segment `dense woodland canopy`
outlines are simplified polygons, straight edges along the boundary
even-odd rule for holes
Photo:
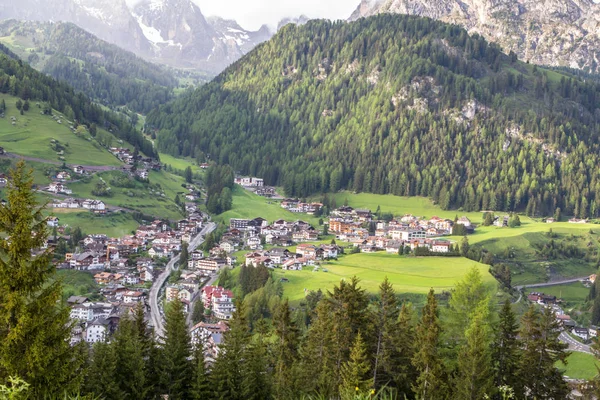
[[[562,72],[546,70],[519,62],[513,54],[506,55],[477,35],[469,36],[464,29],[428,19],[401,15],[382,15],[350,23],[314,21],[302,26],[287,25],[270,41],[261,45],[208,84],[148,114],[147,124],[158,131],[158,149],[173,155],[200,157],[207,155],[220,164],[229,164],[238,172],[263,177],[267,184],[284,186],[287,195],[300,196],[346,188],[357,191],[429,196],[445,208],[517,210],[533,215],[552,215],[559,207],[564,215],[600,216],[600,181],[594,169],[598,162],[598,132],[600,112],[597,108],[600,84]]]
[[[26,58],[34,66],[39,64],[44,72],[59,80],[64,80],[75,89],[84,93],[94,100],[108,106],[126,106],[135,111],[145,114],[155,107],[173,98],[173,89],[178,83],[172,72],[166,68],[143,60],[134,54],[101,40],[73,24],[65,23],[22,22],[10,20],[0,24],[0,30],[5,35],[14,35],[27,38],[33,42],[35,51],[30,53]]]
[[[157,157],[157,153],[153,146],[131,123],[126,117],[111,111],[105,111],[81,92],[77,92],[66,84],[35,70],[21,60],[4,45],[0,45],[0,93],[6,93],[24,100],[48,103],[50,107],[83,124],[90,125],[94,124],[111,132],[119,138],[135,146],[146,155]]]

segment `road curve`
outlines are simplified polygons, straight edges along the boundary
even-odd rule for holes
[[[591,354],[593,354],[592,350],[591,350],[590,346],[584,344],[576,340],[570,336],[567,332],[564,331],[560,333],[559,339],[560,341],[569,345],[569,350]]]
[[[171,271],[179,260],[179,254],[169,261],[164,271],[156,280],[150,290],[149,299],[152,325],[154,326],[154,332],[157,337],[163,337],[164,329],[163,319],[158,304],[158,294],[170,275]],[[191,252],[204,242],[204,235],[205,235],[215,230],[217,225],[213,222],[209,222],[202,230],[200,233],[193,238],[189,245],[189,251]]]

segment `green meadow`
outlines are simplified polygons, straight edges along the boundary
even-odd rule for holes
[[[302,220],[310,223],[317,228],[318,224],[318,218],[305,214],[292,213],[280,207],[280,202],[262,197],[244,189],[240,185],[235,185],[233,191],[233,207],[232,209],[217,216],[215,219],[223,221],[225,224],[229,224],[229,219],[236,218],[252,219],[258,217],[264,218],[270,222],[280,219],[289,221]]]
[[[81,198],[99,198],[109,205],[131,209],[150,215],[163,218],[178,219],[182,218],[181,209],[176,205],[174,200],[177,194],[183,194],[186,190],[180,185],[184,183],[184,178],[162,171],[150,171],[149,176],[149,184],[129,179],[132,187],[118,187],[111,183],[113,179],[117,178],[123,174],[117,171],[110,171],[96,174],[87,182],[80,182],[69,185],[73,192],[73,196]],[[99,197],[92,193],[101,178],[111,187],[112,197]]]
[[[56,162],[60,162],[59,155],[51,146],[51,140],[55,140],[65,147],[63,158],[66,163],[98,166],[102,165],[117,166],[122,163],[112,155],[87,134],[80,136],[75,135],[69,128],[69,122],[62,116],[60,124],[49,116],[40,114],[41,109],[37,107],[35,100],[31,104],[29,110],[21,116],[15,105],[17,98],[4,94],[0,94],[0,99],[4,99],[7,107],[4,118],[0,118],[0,142],[6,151],[25,156]],[[109,135],[117,143],[116,138],[104,130],[99,129],[102,135]],[[17,118],[13,127],[11,117]]]
[[[450,290],[456,282],[460,281],[470,268],[475,267],[479,269],[486,284],[495,288],[496,283],[493,277],[489,274],[487,266],[461,257],[403,257],[393,254],[380,253],[361,253],[342,256],[338,261],[327,262],[322,264],[318,271],[313,272],[313,267],[309,266],[300,271],[284,271],[276,268],[273,273],[276,279],[285,278],[290,282],[283,282],[284,294],[292,302],[297,302],[305,298],[305,290],[329,290],[341,281],[356,275],[361,281],[361,286],[372,294],[377,293],[380,284],[387,276],[397,293],[426,294],[432,287],[438,293]]]
[[[98,286],[91,273],[83,271],[71,270],[57,270],[56,273],[55,278],[61,281],[63,285],[63,298],[67,298],[73,295],[92,297],[97,297]]]
[[[559,369],[564,370],[564,375],[573,379],[584,379],[589,380],[594,378],[598,373],[598,367],[600,367],[600,363],[596,359],[594,355],[580,352],[572,352],[567,359],[567,366],[560,362],[556,365]]]
[[[130,213],[112,213],[105,215],[98,215],[88,211],[65,209],[50,209],[48,214],[58,217],[60,225],[67,225],[72,228],[78,227],[86,234],[105,234],[111,237],[119,237],[130,234],[137,229],[139,225],[132,217]]]

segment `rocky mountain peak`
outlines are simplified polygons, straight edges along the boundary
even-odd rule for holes
[[[596,61],[600,55],[600,6],[590,0],[363,0],[348,19],[352,20],[381,13],[396,13],[423,16],[464,26],[470,33],[479,33],[490,41],[497,42],[507,53],[513,51],[522,59],[533,63],[584,69],[593,72],[598,72],[600,67]]]

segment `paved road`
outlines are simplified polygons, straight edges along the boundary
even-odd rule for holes
[[[63,165],[63,162],[44,159],[24,156],[12,153],[5,153],[2,155],[0,157],[16,159],[22,159],[26,161],[38,162],[48,164],[59,165]],[[98,166],[82,165],[85,170],[97,172],[115,170],[120,169],[120,166]],[[65,164],[69,167],[73,167],[78,166],[81,164]]]
[[[571,337],[568,333],[563,331],[560,335],[559,338],[560,341],[569,345],[569,350],[574,351],[582,352],[584,353],[593,354],[591,349],[590,346],[583,344]]]
[[[573,278],[557,281],[546,282],[544,283],[530,284],[515,286],[516,290],[520,290],[523,288],[531,288],[544,287],[553,286],[571,283],[577,282],[588,279],[589,275],[583,277]]]
[[[159,337],[163,336],[164,328],[163,319],[158,304],[158,294],[170,275],[172,269],[176,269],[176,266],[179,260],[179,256],[171,258],[164,271],[156,280],[151,288],[149,297],[151,313],[151,320],[154,327],[155,334]],[[217,226],[215,222],[209,222],[196,237],[193,238],[189,245],[189,250],[190,252],[204,242],[204,235],[205,235],[215,230]]]
[[[192,314],[193,308],[196,302],[198,301],[202,301],[200,297],[201,290],[198,290],[192,299],[187,317],[187,323],[189,328],[193,328]],[[209,280],[204,283],[200,288],[207,286],[210,286],[214,284],[218,278],[218,274],[215,274],[210,276]]]

